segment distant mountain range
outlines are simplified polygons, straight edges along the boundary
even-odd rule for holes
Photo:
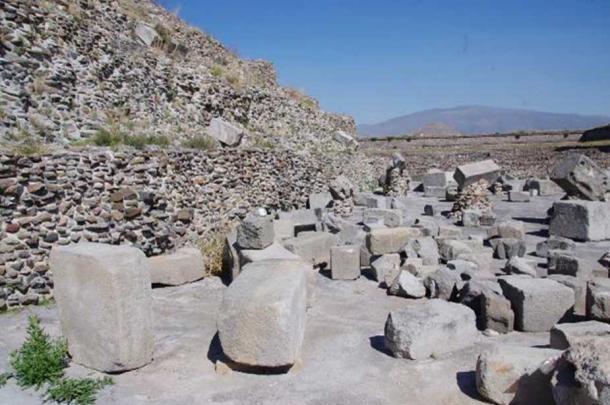
[[[460,106],[455,108],[426,110],[394,118],[377,124],[361,125],[357,127],[359,135],[363,137],[410,135],[420,134],[421,128],[428,128],[432,125],[437,126],[441,125],[445,127],[454,129],[456,133],[468,134],[481,134],[502,133],[518,131],[565,130],[573,130],[586,129],[610,123],[610,116],[583,115],[564,113],[552,113],[521,109],[513,109],[482,106]]]

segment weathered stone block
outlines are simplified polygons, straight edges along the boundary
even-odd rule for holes
[[[511,302],[501,295],[491,290],[484,290],[481,294],[481,314],[480,316],[482,329],[490,329],[500,333],[508,333],[514,330],[514,313],[511,307]]]
[[[248,263],[273,259],[286,259],[297,260],[301,258],[285,248],[278,242],[276,242],[263,249],[245,249],[239,251],[240,266],[242,267]]]
[[[424,197],[439,198],[444,198],[446,194],[446,187],[425,186],[424,189]]]
[[[308,200],[308,209],[325,209],[331,205],[333,201],[332,196],[329,192],[322,192],[320,193],[314,193],[309,195]]]
[[[475,183],[481,179],[486,180],[491,186],[499,177],[501,168],[492,160],[486,160],[458,166],[453,176],[460,189],[463,189],[471,184]]]
[[[550,176],[552,180],[560,186],[567,194],[581,199],[593,201],[608,201],[610,194],[610,182],[607,173],[585,155],[572,154],[559,160],[557,164],[552,168]]]
[[[373,220],[377,219],[381,219],[384,225],[389,228],[392,228],[400,226],[402,222],[402,213],[400,210],[392,209],[369,209],[365,212],[364,219],[364,223],[369,223]]]
[[[217,321],[218,333],[224,354],[236,363],[260,367],[283,367],[293,365],[298,358],[304,335],[306,320],[306,302],[307,288],[306,273],[311,271],[309,265],[300,261],[288,260],[268,260],[248,264],[244,267],[240,276],[225,291]]]
[[[561,201],[553,203],[553,211],[550,222],[549,234],[580,241],[596,241],[610,239],[610,204],[605,202],[574,200],[572,201]]]
[[[334,235],[324,232],[304,232],[294,238],[290,238],[283,241],[284,246],[286,249],[299,256],[305,261],[314,265],[330,264],[330,250],[332,246],[336,246],[336,239]]]
[[[575,296],[574,315],[585,316],[586,314],[586,307],[587,285],[587,280],[577,278],[572,276],[557,274],[552,274],[548,278],[560,283],[570,288],[574,291]]]
[[[216,117],[211,120],[207,130],[208,135],[215,139],[224,145],[231,146],[235,146],[239,145],[244,135],[246,135],[245,131],[233,124],[226,121],[221,118]]]
[[[564,238],[557,236],[550,236],[546,241],[540,242],[536,245],[536,255],[540,257],[548,257],[550,250],[560,250],[571,251],[575,249],[575,244],[571,239]]]
[[[515,329],[528,332],[537,332],[548,331],[565,316],[569,314],[575,303],[575,299],[573,290],[551,279],[530,278],[518,276],[510,276],[499,279],[505,296],[510,300],[515,316]]]
[[[423,298],[426,294],[426,289],[421,279],[418,278],[409,272],[402,269],[393,282],[389,283],[389,287],[388,294],[408,298]]]
[[[498,345],[482,353],[477,360],[476,371],[476,383],[478,392],[483,398],[496,404],[506,405],[513,404],[519,404],[554,405],[551,381],[552,373],[548,374],[543,373],[539,368],[542,363],[561,354],[559,350],[503,345]]]
[[[378,256],[372,258],[370,264],[373,278],[380,283],[386,283],[386,280],[393,281],[398,275],[400,271],[400,256],[396,252],[391,254],[386,254]]]
[[[421,236],[421,232],[420,229],[412,227],[395,227],[397,228],[379,229],[373,229],[367,237],[367,246],[370,252],[374,255],[380,255],[388,253],[399,253],[411,238],[415,238]]]
[[[468,227],[480,227],[480,221],[482,214],[480,210],[476,209],[465,209],[462,213],[462,219],[461,221],[463,226]]]
[[[205,276],[205,270],[204,259],[199,248],[182,248],[172,254],[156,256],[147,259],[151,274],[151,280],[152,284],[172,285],[179,285],[199,280]]]
[[[261,216],[257,214],[250,214],[241,222],[237,229],[237,245],[243,249],[264,249],[273,243],[274,239],[274,229],[272,217],[268,215],[264,216]]]
[[[133,247],[91,243],[80,243],[68,246],[57,246],[52,249],[50,257],[50,265],[54,278],[54,295],[57,303],[62,332],[67,339],[69,351],[75,362],[103,372],[116,372],[130,370],[144,366],[152,360],[154,341],[152,319],[151,279],[149,266],[145,256],[141,251]]]
[[[527,192],[512,190],[508,192],[508,200],[511,202],[529,202],[530,200],[530,194]]]
[[[549,270],[549,274],[560,274],[567,275],[587,280],[593,278],[593,269],[581,260],[569,254],[563,253],[554,255],[555,265]]]
[[[360,246],[335,246],[331,248],[331,277],[335,280],[356,280],[360,275]]]
[[[572,346],[577,340],[588,337],[596,336],[610,338],[610,325],[606,323],[597,321],[584,321],[586,322],[570,323],[564,323],[555,325],[550,332],[550,347],[559,350],[565,350]]]
[[[390,312],[385,325],[385,347],[394,357],[411,359],[416,360],[423,359],[462,349],[474,344],[478,336],[475,324],[475,314],[471,309],[460,304],[446,302],[441,300],[434,299],[424,302],[420,305],[414,305]]]
[[[604,278],[595,278],[587,283],[586,313],[588,318],[610,323],[610,279]]]
[[[521,257],[525,256],[526,252],[526,245],[524,240],[511,238],[495,238],[490,240],[490,244],[494,250],[494,256],[499,259],[509,259],[515,257]]]

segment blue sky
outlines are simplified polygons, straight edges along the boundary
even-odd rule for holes
[[[360,123],[372,123],[419,110],[464,105],[485,105],[534,109],[546,111],[610,115],[610,0],[397,0],[393,1],[301,0],[230,0],[212,1],[190,0],[163,0],[168,9],[178,9],[182,18],[212,35],[245,58],[269,60],[274,63],[281,84],[295,87],[318,99],[325,110],[351,114]]]

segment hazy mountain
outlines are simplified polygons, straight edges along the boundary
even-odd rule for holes
[[[456,108],[426,110],[394,118],[377,124],[363,125],[358,125],[358,132],[360,136],[365,137],[414,134],[418,129],[432,123],[445,125],[465,134],[486,134],[498,132],[502,133],[523,130],[542,130],[585,129],[610,123],[610,116],[601,116],[543,112],[523,109],[514,109],[479,106],[461,106]]]

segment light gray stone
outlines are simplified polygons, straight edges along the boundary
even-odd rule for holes
[[[439,262],[440,256],[437,244],[433,237],[420,237],[413,239],[410,243],[413,249],[417,254],[418,257],[422,259],[423,265],[437,265]]]
[[[480,222],[481,216],[482,214],[480,210],[476,209],[465,209],[462,213],[462,225],[466,227],[480,227]]]
[[[373,277],[377,281],[381,283],[386,283],[386,280],[392,282],[398,275],[400,271],[400,256],[396,253],[374,256],[371,260],[370,265]]]
[[[383,223],[386,227],[391,228],[397,227],[401,225],[403,219],[401,211],[396,209],[369,209],[365,212],[364,219],[365,223],[368,223],[372,220],[378,218],[382,219]]]
[[[471,309],[460,304],[451,303],[436,299],[423,302],[419,305],[412,305],[389,313],[385,326],[385,347],[394,357],[418,360],[440,355],[465,348],[472,345],[476,342],[478,335],[475,324],[475,314]]]
[[[523,221],[502,221],[487,231],[488,238],[498,237],[500,238],[525,239],[525,227]]]
[[[233,124],[228,122],[221,118],[216,117],[211,120],[207,130],[208,135],[220,142],[222,144],[228,146],[235,146],[239,145],[242,139],[247,134],[244,130]]]
[[[561,201],[553,203],[553,211],[550,222],[549,231],[551,235],[559,236],[579,241],[597,241],[610,239],[610,203],[595,201],[571,200],[573,201]]]
[[[424,197],[433,198],[444,198],[446,194],[446,187],[426,186],[424,186]]]
[[[354,280],[360,277],[360,246],[333,246],[330,251],[331,257],[331,277],[335,280]]]
[[[426,289],[422,280],[405,270],[401,270],[398,275],[390,285],[388,292],[388,294],[408,298],[423,298],[426,294]]]
[[[380,255],[388,253],[397,253],[401,251],[404,246],[408,243],[411,238],[415,238],[421,236],[421,232],[420,229],[412,227],[395,227],[397,228],[377,229],[372,229],[367,238],[367,246],[370,252],[374,255]]]
[[[574,291],[575,296],[574,315],[585,316],[586,314],[586,307],[587,285],[587,280],[577,278],[572,276],[557,274],[551,274],[548,278],[558,282],[570,288]]]
[[[527,192],[512,190],[508,192],[508,200],[511,202],[530,202],[530,194]]]
[[[440,269],[427,277],[424,282],[428,293],[428,296],[432,298],[437,298],[445,300],[450,300],[455,298],[459,289],[457,285],[461,283],[460,273],[442,266]]]
[[[346,146],[358,147],[358,143],[357,141],[353,136],[348,133],[344,131],[339,130],[334,132],[333,136],[335,140],[336,141]]]
[[[557,164],[552,168],[550,176],[552,180],[556,183],[569,195],[581,199],[593,201],[608,201],[610,198],[610,182],[607,173],[601,169],[598,165],[585,155],[573,154],[558,160]]]
[[[430,169],[422,178],[422,182],[425,187],[438,187],[443,189],[443,194],[446,187],[450,184],[456,184],[453,178],[453,173],[441,171],[437,169]],[[444,195],[440,196],[444,198]]]
[[[151,280],[152,284],[170,285],[175,286],[199,280],[205,276],[205,270],[204,259],[199,249],[190,247],[178,249],[175,253],[151,257],[147,259],[151,274]]]
[[[516,256],[509,259],[506,264],[504,270],[509,274],[521,274],[528,275],[532,277],[537,277],[538,275],[535,268],[535,263],[521,257]]]
[[[311,271],[308,263],[292,260],[269,260],[250,263],[243,268],[240,276],[225,290],[217,321],[218,335],[225,355],[236,363],[260,367],[283,367],[293,365],[299,357],[304,335],[306,322],[306,301],[307,289],[306,272]]]
[[[546,241],[540,242],[536,245],[536,255],[540,257],[548,257],[550,250],[560,250],[571,251],[575,249],[575,244],[571,239],[564,238],[557,236],[550,236]]]
[[[283,259],[298,260],[300,257],[283,247],[281,243],[275,242],[263,249],[244,249],[239,251],[240,265],[242,267],[249,263],[254,262],[273,259]]]
[[[326,264],[330,264],[330,251],[331,247],[336,246],[336,238],[334,235],[324,232],[304,232],[294,238],[290,238],[283,241],[284,246],[286,249],[299,256],[308,263],[312,263],[314,266]]]
[[[491,245],[494,250],[494,256],[499,259],[510,259],[514,257],[521,257],[525,256],[526,252],[526,246],[525,241],[521,239],[507,238],[495,238],[490,240]]]
[[[309,195],[308,200],[308,208],[313,209],[325,209],[330,206],[333,200],[332,195],[328,192],[322,192],[320,193],[314,193]]]
[[[518,276],[510,276],[499,279],[504,294],[510,301],[515,314],[515,329],[527,332],[537,332],[548,331],[571,311],[575,303],[575,299],[573,290],[553,280]]]
[[[245,249],[264,249],[273,243],[275,235],[274,234],[273,218],[269,215],[263,216],[256,214],[249,214],[240,224],[237,229],[237,243],[240,248]]]
[[[347,177],[340,175],[331,181],[329,185],[329,189],[334,199],[343,200],[351,198],[355,190],[353,185],[351,181]]]
[[[150,47],[159,37],[158,33],[156,32],[154,28],[147,24],[138,21],[134,30],[136,37],[146,45]]]
[[[476,367],[476,382],[477,390],[481,396],[487,400],[499,405],[520,404],[553,405],[553,400],[551,380],[552,373],[548,374],[539,368],[545,361],[551,361],[562,353],[558,350],[505,345],[496,345],[492,349],[485,351],[478,357]]]
[[[481,292],[481,314],[480,312],[481,328],[484,330],[490,329],[500,333],[508,333],[514,330],[514,313],[511,307],[510,301],[496,292],[489,289],[486,289]]]
[[[284,239],[295,237],[295,224],[292,220],[288,219],[274,219],[273,222],[274,237],[276,241],[281,241]]]
[[[549,270],[549,274],[560,274],[572,276],[588,280],[593,278],[593,269],[581,260],[570,254],[561,253],[554,255],[555,262],[553,267]]]
[[[550,332],[550,347],[559,350],[565,350],[572,346],[576,341],[585,337],[599,336],[601,337],[610,338],[610,325],[606,323],[592,320],[594,321],[589,321],[574,323],[564,323],[555,325]]]
[[[57,303],[62,333],[67,340],[69,351],[74,361],[87,367],[104,372],[119,372],[142,367],[152,360],[154,342],[150,268],[144,254],[139,250],[133,247],[91,243],[80,243],[68,246],[57,246],[52,249],[50,257],[50,266],[54,279],[54,296]]]
[[[610,323],[610,279],[606,278],[595,278],[587,283],[586,313],[588,318]]]
[[[499,178],[501,168],[492,160],[485,160],[462,165],[457,167],[453,176],[460,189],[463,189],[472,184],[482,179],[486,180],[490,186]]]

